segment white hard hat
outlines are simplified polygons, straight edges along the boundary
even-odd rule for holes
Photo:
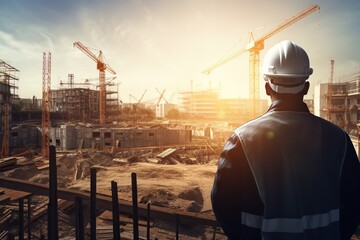
[[[309,59],[307,54],[304,49],[292,42],[287,40],[285,40],[277,44],[270,49],[265,56],[263,61],[262,72],[264,76],[264,80],[268,81],[269,85],[275,92],[282,93],[290,93],[294,94],[299,92],[303,90],[305,83],[309,76],[313,73],[313,69],[309,67]]]

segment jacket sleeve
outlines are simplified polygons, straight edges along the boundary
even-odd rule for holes
[[[349,240],[356,229],[360,223],[360,164],[356,153],[352,143],[348,135],[347,137],[347,147],[346,156],[343,163],[342,167],[340,183],[340,224],[341,240]]]
[[[240,143],[235,133],[233,133],[226,143],[219,159],[218,166],[211,194],[212,207],[217,221],[229,239],[239,239],[241,234],[241,197],[241,187],[240,166],[239,162],[244,160],[244,154],[239,149]]]

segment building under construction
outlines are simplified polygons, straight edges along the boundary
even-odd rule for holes
[[[9,152],[9,138],[10,140],[9,134],[11,119],[11,115],[12,99],[16,98],[18,97],[17,92],[18,87],[17,86],[17,82],[19,79],[17,75],[19,71],[11,65],[0,59],[0,110],[1,114],[0,121],[0,135],[2,142],[2,149],[1,156],[7,156]]]
[[[51,103],[52,112],[60,114],[61,118],[67,120],[71,120],[88,121],[98,119],[99,115],[99,91],[89,89],[89,88],[77,88],[72,88],[56,89],[51,91],[51,97],[52,105]]]
[[[357,70],[340,77],[338,83],[323,83],[315,86],[314,97],[314,114],[328,120],[339,126],[349,133],[352,139],[354,145],[359,155],[359,137],[360,107],[360,70]]]
[[[99,118],[99,103],[100,93],[96,86],[87,81],[83,83],[74,83],[74,74],[68,74],[68,82],[60,82],[60,89],[51,89],[51,111],[64,120],[74,120],[86,122],[96,122]],[[106,94],[106,110],[105,110],[107,122],[116,121],[119,115],[120,108],[119,107],[119,103],[117,85],[110,82],[111,83],[107,83]]]

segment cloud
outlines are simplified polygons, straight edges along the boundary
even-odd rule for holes
[[[38,55],[38,54],[41,50],[39,49],[41,49],[40,45],[37,44],[32,42],[26,42],[14,37],[12,34],[4,32],[0,30],[0,42],[2,43],[0,48],[4,48],[2,50],[16,55],[20,55],[21,57],[28,58],[32,59],[34,55]]]

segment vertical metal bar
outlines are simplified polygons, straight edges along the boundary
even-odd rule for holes
[[[77,197],[75,198],[76,210],[76,240],[84,240],[84,231],[83,214],[83,201],[81,197]]]
[[[120,227],[119,220],[119,212],[118,193],[118,189],[117,184],[115,181],[111,181],[112,197],[112,209],[113,227],[113,239],[116,240],[120,240],[120,232],[119,225]]]
[[[176,240],[179,240],[179,216],[180,215],[176,214]]]
[[[49,216],[48,223],[48,238],[51,239],[57,240],[58,238],[58,217],[57,188],[57,176],[56,155],[56,151],[55,146],[51,145],[49,148],[49,181],[49,195],[48,216]]]
[[[19,200],[19,208],[18,221],[19,221],[18,238],[20,240],[24,240],[24,199],[22,198],[20,199]]]
[[[28,240],[31,240],[31,227],[32,229],[31,222],[31,213],[32,215],[31,206],[31,196],[32,195],[28,196],[27,201],[28,205],[27,218],[28,216],[27,221],[28,219],[27,223],[28,231],[27,236],[28,234]]]
[[[216,233],[217,227],[215,226],[213,226],[213,238],[211,239],[215,240],[216,238]]]
[[[97,169],[95,168],[91,168],[91,185],[90,211],[90,238],[91,240],[95,240],[96,238],[96,177]]]
[[[44,234],[43,229],[44,229],[42,224],[40,222],[40,238],[41,240],[45,240],[46,239]]]
[[[147,240],[150,240],[150,216],[151,218],[150,213],[150,207],[151,203],[149,201],[147,204]]]
[[[139,235],[138,218],[138,209],[137,190],[137,182],[136,173],[134,172],[131,173],[132,183],[132,193],[133,211],[133,238],[134,240],[138,240],[139,239]]]
[[[207,161],[208,162],[210,162],[210,157],[207,145],[206,147]]]

